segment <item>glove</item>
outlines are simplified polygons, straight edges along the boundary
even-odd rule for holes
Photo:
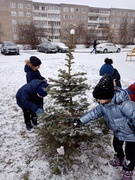
[[[40,108],[35,112],[37,116],[39,116],[43,113],[43,109],[41,108]]]
[[[74,119],[73,125],[76,127],[80,127],[82,124],[82,123],[79,118],[75,118],[77,119]]]
[[[47,83],[47,81],[44,77],[43,81],[46,83]]]

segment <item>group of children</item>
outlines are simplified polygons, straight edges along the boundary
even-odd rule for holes
[[[106,58],[104,62],[106,63],[100,68],[99,73],[102,77],[103,76],[95,87],[93,92],[93,96],[99,104],[93,109],[84,114],[80,119],[75,119],[75,124],[79,125],[84,124],[102,117],[106,120],[108,127],[112,130],[114,135],[113,140],[113,146],[115,153],[114,158],[110,161],[110,165],[114,166],[114,167],[118,166],[122,166],[122,176],[121,180],[133,180],[133,172],[135,165],[135,83],[132,84],[125,90],[121,88],[120,75],[117,69],[112,66],[113,62],[112,59]],[[18,106],[22,109],[27,130],[31,131],[34,126],[38,126],[37,117],[41,115],[43,111],[43,97],[47,96],[47,92],[46,89],[48,86],[47,80],[40,74],[39,70],[41,63],[40,59],[32,55],[29,60],[26,61],[26,64],[24,69],[26,73],[26,78],[27,84],[23,85],[18,91],[16,95],[17,102]]]

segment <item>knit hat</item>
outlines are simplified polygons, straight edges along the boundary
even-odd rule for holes
[[[99,82],[94,89],[93,93],[93,97],[97,99],[111,99],[114,95],[114,86],[112,77],[108,74],[105,74],[100,80]]]
[[[132,101],[135,101],[135,84],[131,84],[126,90],[128,93]]]
[[[30,58],[30,62],[34,67],[38,66],[42,63],[40,59],[35,56],[31,56]]]
[[[37,93],[41,96],[43,97],[47,96],[47,92],[46,92],[45,88],[49,86],[48,85],[47,83],[45,83],[41,84],[37,89]]]

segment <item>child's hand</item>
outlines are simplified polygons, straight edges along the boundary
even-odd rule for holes
[[[43,113],[43,109],[41,108],[40,108],[35,112],[37,116],[39,116]]]
[[[75,118],[77,119],[74,119],[73,125],[76,127],[78,127],[82,125],[82,123],[79,118]]]

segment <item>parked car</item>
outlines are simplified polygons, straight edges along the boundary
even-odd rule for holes
[[[1,53],[5,55],[10,54],[15,54],[19,55],[19,48],[14,42],[10,41],[4,41],[3,43],[2,41],[1,48]]]
[[[56,53],[57,51],[57,50],[56,46],[55,46],[50,43],[42,43],[38,45],[37,46],[37,51],[47,53]]]
[[[61,53],[68,52],[68,47],[63,43],[53,43],[53,46],[54,44],[57,48],[57,51]]]
[[[103,52],[101,53],[115,52],[119,53],[121,50],[121,48],[112,43],[103,43],[99,44],[96,46],[97,52],[98,53]]]

